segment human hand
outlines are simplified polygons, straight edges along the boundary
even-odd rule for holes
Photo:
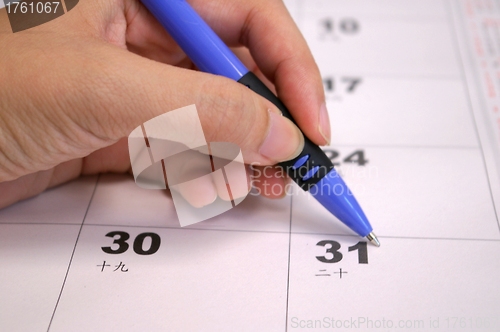
[[[130,167],[126,138],[133,129],[153,117],[190,104],[196,104],[207,140],[233,142],[241,147],[245,162],[269,165],[294,158],[301,148],[301,133],[295,125],[279,114],[279,110],[271,103],[240,84],[229,79],[195,71],[191,62],[138,0],[87,0],[79,3],[71,12],[43,25],[13,34],[10,29],[5,9],[0,10],[0,115],[0,208],[82,175],[103,172],[126,172]],[[277,92],[304,133],[316,144],[326,144],[330,136],[328,116],[324,107],[324,94],[319,71],[305,42],[280,0],[194,0],[189,3],[228,45],[237,48],[235,52],[249,68]],[[284,187],[285,181],[277,167],[269,168],[253,183],[259,189],[273,186]],[[260,190],[263,195],[271,198],[284,196],[285,190],[278,193]]]

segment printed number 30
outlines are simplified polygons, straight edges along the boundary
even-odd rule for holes
[[[156,253],[159,249],[161,240],[158,234],[154,233],[140,233],[135,239],[133,245],[133,249],[136,254],[143,255],[150,255]],[[115,238],[113,244],[117,244],[119,248],[113,249],[110,247],[100,247],[104,252],[110,254],[120,254],[126,252],[130,245],[126,241],[131,237],[128,233],[120,231],[113,231],[106,234],[107,237]],[[151,243],[149,249],[145,250],[143,248],[144,241],[147,237],[151,238]],[[114,237],[119,236],[116,238]]]

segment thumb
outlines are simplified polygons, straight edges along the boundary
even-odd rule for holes
[[[84,128],[99,137],[106,137],[113,140],[128,136],[133,129],[150,119],[166,112],[192,104],[196,105],[207,142],[221,141],[235,143],[241,148],[245,162],[267,165],[295,158],[302,150],[304,142],[303,135],[296,125],[281,115],[280,111],[270,102],[241,84],[226,78],[196,71],[167,65],[150,60],[120,49],[106,45],[104,51],[108,60],[96,66],[92,75],[92,81],[98,84],[92,86],[93,93],[101,99],[97,105],[104,106],[88,115],[94,118],[82,123],[91,124],[93,128]],[[105,95],[100,91],[112,91]]]

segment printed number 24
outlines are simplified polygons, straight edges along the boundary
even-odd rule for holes
[[[359,165],[359,166],[363,166],[368,163],[369,160],[365,158],[365,154],[364,150],[357,150],[352,153],[343,159],[344,164],[345,163],[355,163]],[[340,163],[335,161],[336,158],[340,156],[339,152],[335,150],[329,149],[324,149],[325,153],[335,166],[339,165]]]

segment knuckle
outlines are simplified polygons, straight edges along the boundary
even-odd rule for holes
[[[225,79],[210,79],[202,85],[202,99],[197,105],[200,110],[201,121],[208,141],[225,141],[232,142],[241,146],[248,145],[255,135],[260,135],[256,129],[261,128],[262,117],[259,113],[264,109],[259,105],[259,97],[242,85]]]

